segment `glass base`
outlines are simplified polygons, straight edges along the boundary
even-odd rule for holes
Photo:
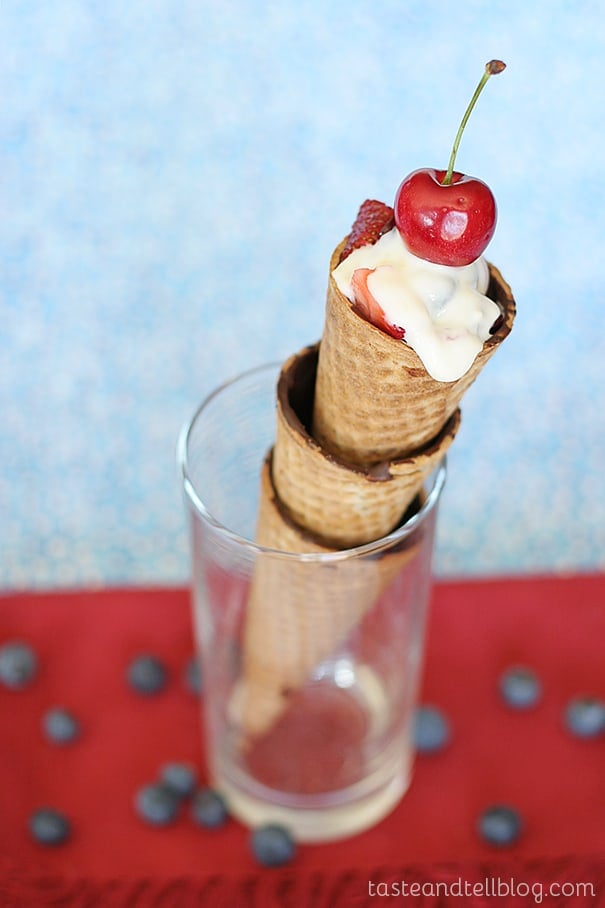
[[[398,774],[385,786],[364,797],[354,801],[321,808],[309,808],[280,806],[249,794],[245,792],[219,773],[213,781],[216,787],[224,796],[231,814],[248,826],[255,827],[269,823],[276,823],[287,828],[296,841],[318,843],[349,837],[369,829],[385,817],[395,808],[408,788],[410,780],[409,774]]]
[[[367,665],[354,666],[344,658],[321,665],[314,678],[295,693],[288,708],[268,732],[242,750],[227,740],[214,761],[213,784],[221,791],[234,815],[251,827],[273,822],[286,826],[297,841],[318,842],[350,836],[370,827],[391,811],[401,798],[410,783],[411,745],[403,729],[394,735],[389,718],[389,701],[376,673]]]

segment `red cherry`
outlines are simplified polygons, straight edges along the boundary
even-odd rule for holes
[[[465,112],[453,144],[447,171],[425,168],[414,171],[403,180],[397,192],[394,205],[395,222],[405,244],[412,253],[434,263],[452,266],[468,265],[482,254],[494,233],[497,217],[495,198],[488,186],[480,180],[454,171],[455,158],[464,129],[477,100],[489,78],[505,70],[505,64],[499,60],[492,60],[487,63],[482,77]]]
[[[427,168],[415,170],[407,176],[398,189],[394,202],[395,222],[407,248],[415,255],[431,262],[451,266],[464,266],[479,258],[492,238],[496,226],[497,214],[496,202],[490,188],[481,180],[456,172],[451,174],[451,183],[443,184],[446,171]]]

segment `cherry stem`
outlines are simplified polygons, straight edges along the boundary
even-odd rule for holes
[[[451,185],[455,161],[461,138],[469,118],[480,95],[485,85],[491,76],[500,73],[506,68],[506,64],[499,60],[491,60],[486,64],[484,73],[474,93],[462,119],[457,133],[454,142],[448,165],[447,171],[441,185]]]

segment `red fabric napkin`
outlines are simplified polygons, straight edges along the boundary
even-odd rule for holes
[[[0,599],[0,643],[18,638],[32,644],[41,662],[35,683],[18,692],[0,687],[0,906],[162,906],[332,908],[381,904],[387,890],[402,905],[401,884],[418,885],[407,898],[411,905],[488,904],[497,896],[503,904],[534,905],[540,884],[545,904],[605,905],[605,739],[579,740],[564,729],[563,711],[570,698],[587,692],[605,699],[605,575],[440,583],[436,585],[428,631],[422,700],[441,706],[452,723],[452,742],[442,754],[418,756],[412,786],[398,808],[373,830],[334,844],[300,846],[294,863],[280,870],[261,868],[251,855],[247,830],[234,820],[214,833],[194,826],[186,811],[168,828],[149,828],[134,814],[133,797],[140,786],[157,778],[159,768],[168,761],[193,761],[204,778],[199,702],[184,684],[183,671],[193,651],[188,592],[181,589],[118,590],[5,596]],[[524,833],[516,845],[506,849],[491,848],[478,838],[475,819],[483,809],[498,802],[516,806],[524,820]],[[533,667],[543,681],[543,696],[539,706],[521,713],[502,704],[496,683],[503,669],[519,663]],[[130,690],[124,677],[131,658],[143,652],[154,652],[170,669],[170,682],[163,693],[146,699]],[[31,811],[42,805],[54,806],[69,815],[74,830],[69,842],[49,849],[32,842],[26,827]],[[81,740],[68,746],[51,745],[43,736],[40,719],[52,705],[65,705],[82,720]]]

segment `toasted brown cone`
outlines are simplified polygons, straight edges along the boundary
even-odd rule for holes
[[[456,410],[434,438],[421,450],[410,456],[366,467],[345,464],[325,451],[308,433],[313,398],[318,349],[317,345],[305,349],[288,360],[281,371],[277,391],[277,437],[273,456],[272,479],[279,499],[299,526],[321,536],[330,545],[336,548],[357,546],[385,536],[396,526],[428,476],[441,461],[454,438],[460,423],[460,411]]]
[[[411,347],[390,337],[358,316],[330,276],[339,259],[342,243],[332,256],[324,330],[316,368],[317,346],[305,350],[285,363],[278,386],[278,423],[275,450],[263,468],[257,537],[259,545],[288,552],[326,552],[379,539],[397,525],[433,467],[437,465],[454,438],[460,422],[459,400],[511,329],[515,313],[513,295],[497,269],[490,265],[490,294],[503,311],[503,324],[484,345],[471,369],[457,382],[443,383],[433,380]],[[244,672],[237,714],[246,742],[268,730],[288,704],[291,693],[307,681],[323,660],[334,654],[413,554],[409,545],[378,558],[353,560],[345,576],[338,571],[318,570],[317,564],[260,554],[256,565],[248,605],[244,645]]]
[[[501,308],[503,315],[502,325],[485,343],[470,369],[458,381],[443,383],[432,378],[413,349],[402,341],[394,339],[366,321],[354,311],[348,298],[339,291],[332,274],[339,261],[345,240],[335,250],[331,260],[324,329],[319,355],[312,435],[326,450],[351,463],[366,465],[405,456],[421,449],[435,437],[456,410],[463,395],[512,328],[515,312],[515,305],[511,289],[494,266],[489,264],[490,278],[488,294]]]
[[[291,695],[305,683],[327,658],[334,656],[352,631],[417,550],[419,536],[412,541],[404,538],[395,548],[347,560],[345,564],[318,566],[317,561],[293,560],[287,556],[264,553],[258,554],[248,602],[243,651],[243,680],[232,706],[234,720],[242,731],[242,746],[269,730],[287,706]],[[270,456],[265,462],[262,471],[257,540],[260,545],[281,551],[316,553],[335,552],[327,544],[295,525],[281,503],[272,484]]]

